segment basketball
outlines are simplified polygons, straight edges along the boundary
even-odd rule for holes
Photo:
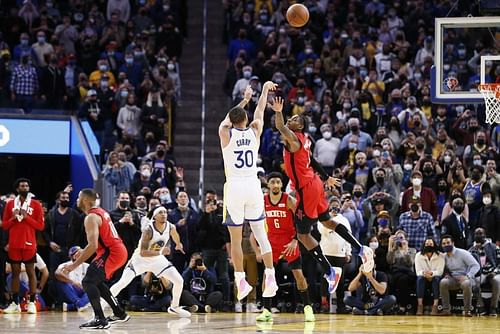
[[[297,28],[302,27],[307,24],[307,23],[309,19],[309,12],[306,6],[305,6],[301,4],[293,4],[293,5],[289,7],[286,13],[286,17],[289,24],[292,26]]]

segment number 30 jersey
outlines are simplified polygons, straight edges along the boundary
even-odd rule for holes
[[[240,129],[236,128],[230,128],[230,140],[228,145],[222,149],[226,178],[228,181],[232,179],[251,178],[257,178],[257,165],[256,163],[259,149],[259,141],[256,137],[254,130],[251,128]]]

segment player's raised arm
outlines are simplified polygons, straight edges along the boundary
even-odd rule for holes
[[[270,90],[271,91],[276,89],[277,85],[271,81],[267,81],[263,86],[263,89],[258,102],[254,115],[254,119],[250,125],[253,129],[254,128],[257,132],[258,137],[262,131],[263,126],[264,122],[264,112],[267,105],[268,94]]]
[[[229,118],[229,111],[226,115],[226,116],[219,126],[219,134],[221,146],[223,148],[229,144],[230,136],[230,130],[232,126],[232,124]],[[252,88],[248,85],[244,93],[244,99],[236,106],[233,108],[243,108],[247,105],[251,98],[253,94],[253,92]]]
[[[276,116],[275,123],[276,127],[282,136],[284,141],[285,145],[289,151],[294,152],[300,149],[300,142],[294,133],[285,125],[284,118],[282,113],[284,102],[283,98],[279,97],[275,97],[271,106]]]

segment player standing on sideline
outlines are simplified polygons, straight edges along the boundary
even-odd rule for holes
[[[329,176],[323,169],[311,156],[310,148],[311,143],[306,137],[303,130],[307,128],[306,120],[303,115],[295,115],[290,118],[285,125],[282,112],[284,103],[282,98],[276,97],[273,101],[272,108],[275,112],[276,118],[276,127],[281,134],[285,145],[284,155],[285,169],[295,191],[297,200],[296,209],[298,239],[322,267],[329,285],[329,294],[333,293],[337,288],[341,275],[342,269],[331,265],[323,253],[318,243],[311,235],[311,226],[318,220],[326,227],[334,231],[358,250],[363,263],[368,267],[367,272],[373,267],[373,252],[369,247],[361,245],[347,229],[346,227],[333,221],[329,213],[328,203],[325,197],[322,179],[330,187],[340,186],[340,180]],[[320,175],[321,179],[315,172]]]
[[[288,263],[297,284],[297,288],[301,297],[304,307],[305,322],[314,322],[315,318],[311,304],[308,291],[308,285],[302,271],[302,263],[296,232],[294,221],[294,214],[296,206],[296,202],[294,198],[286,193],[282,192],[283,182],[283,175],[277,171],[269,174],[267,181],[269,193],[264,196],[265,204],[266,220],[269,240],[271,244],[274,264],[278,263],[280,259],[285,259]],[[271,306],[271,298],[263,298],[264,309],[262,313],[257,317],[257,321],[262,321],[267,322],[272,321]]]
[[[21,178],[15,181],[14,186],[18,195],[15,199],[7,202],[4,209],[2,228],[9,232],[8,247],[8,259],[11,265],[12,273],[12,289],[11,304],[2,312],[6,313],[20,313],[19,296],[21,265],[24,262],[29,281],[30,299],[27,308],[27,313],[37,313],[35,302],[37,283],[35,272],[35,267],[37,247],[36,238],[36,230],[43,231],[44,227],[44,219],[43,210],[40,202],[32,198],[34,195],[30,192],[30,180]]]
[[[260,247],[265,268],[265,288],[263,292],[263,297],[271,297],[275,295],[278,288],[275,278],[271,248],[265,229],[264,204],[260,181],[257,177],[257,160],[263,126],[263,117],[267,102],[268,91],[275,89],[277,85],[269,81],[265,83],[254,114],[254,119],[247,128],[248,120],[247,113],[243,107],[249,102],[253,92],[249,85],[245,91],[243,100],[235,107],[230,110],[219,126],[219,134],[225,167],[226,181],[224,188],[224,222],[229,230],[231,242],[231,255],[234,267],[235,283],[237,287],[237,299],[242,301],[252,289],[251,285],[246,281],[243,267],[242,236],[242,227],[244,220],[247,220]]]
[[[95,314],[95,318],[79,326],[83,329],[105,329],[109,328],[111,324],[128,321],[129,317],[125,311],[119,306],[116,300],[112,295],[105,281],[110,279],[116,270],[122,267],[127,262],[127,251],[114,226],[110,216],[106,211],[100,208],[96,207],[96,192],[92,189],[87,188],[80,191],[77,201],[77,206],[87,215],[84,220],[85,230],[87,236],[88,244],[83,250],[80,256],[72,263],[65,265],[62,270],[66,274],[72,271],[89,258],[97,251],[95,258],[89,266],[82,282],[83,289],[87,294]],[[113,311],[113,315],[105,318],[100,302],[101,297],[110,305]]]
[[[184,281],[181,275],[165,256],[169,252],[168,242],[171,235],[176,245],[175,249],[184,253],[182,243],[174,225],[167,220],[167,208],[160,206],[153,211],[152,217],[152,221],[147,224],[143,230],[140,244],[136,249],[124,271],[119,281],[111,287],[111,292],[113,296],[117,296],[123,288],[129,285],[132,280],[137,276],[151,271],[157,278],[164,277],[173,284],[171,305],[168,309],[168,313],[177,315],[180,317],[191,317],[190,313],[178,305],[182,294]]]

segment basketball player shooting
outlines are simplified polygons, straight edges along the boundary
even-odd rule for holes
[[[263,117],[267,102],[268,92],[275,89],[277,85],[269,81],[265,83],[254,114],[254,119],[247,128],[248,121],[247,112],[243,108],[249,101],[253,93],[250,87],[246,88],[243,101],[235,107],[230,110],[224,120],[220,123],[219,134],[225,167],[226,181],[224,188],[224,202],[225,208],[224,221],[229,230],[231,241],[231,255],[234,267],[235,283],[237,287],[237,299],[241,300],[246,297],[252,288],[245,278],[245,273],[243,269],[242,234],[242,223],[247,220],[260,247],[265,268],[265,288],[263,292],[263,297],[274,297],[278,288],[274,273],[272,251],[265,228],[264,201],[260,182],[257,176],[257,159],[263,125]]]
[[[77,201],[77,205],[86,215],[84,222],[88,243],[77,260],[63,267],[62,271],[66,274],[72,271],[89,258],[97,251],[96,257],[89,266],[86,274],[82,282],[83,289],[87,294],[95,314],[95,318],[79,326],[83,329],[104,329],[109,328],[111,324],[128,321],[129,317],[125,311],[119,306],[105,282],[111,278],[116,270],[120,268],[126,263],[127,257],[127,250],[118,234],[108,213],[104,210],[96,206],[96,192],[92,189],[87,188],[80,191]],[[110,305],[113,311],[113,315],[106,318],[102,309],[100,302],[101,297]]]
[[[329,286],[329,292],[333,293],[337,288],[340,278],[342,268],[332,267],[328,260],[323,254],[318,242],[311,236],[311,226],[318,220],[326,227],[333,230],[358,250],[363,263],[373,267],[373,251],[368,247],[361,245],[347,229],[346,227],[333,221],[329,213],[328,203],[325,197],[323,181],[330,187],[340,186],[340,179],[333,178],[326,173],[319,163],[312,158],[310,150],[311,143],[305,135],[306,119],[302,114],[290,117],[285,125],[282,113],[284,102],[280,96],[273,99],[272,108],[276,116],[276,127],[282,136],[285,148],[284,155],[285,169],[295,191],[297,200],[295,213],[297,218],[297,229],[298,239],[322,267]]]

